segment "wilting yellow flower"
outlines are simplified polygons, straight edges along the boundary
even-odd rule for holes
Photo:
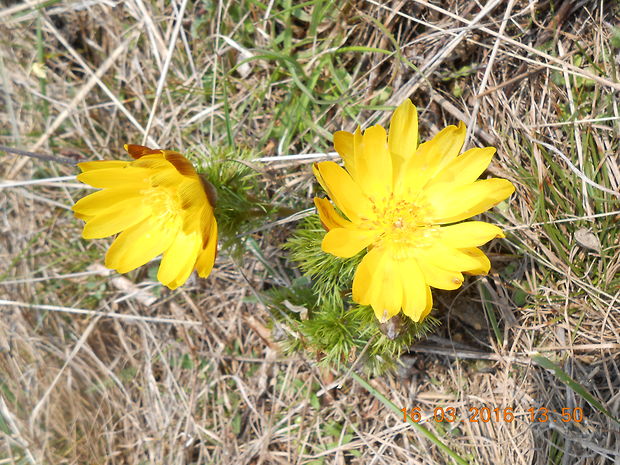
[[[328,231],[322,242],[323,251],[347,259],[368,248],[355,274],[353,284],[353,301],[363,305],[371,305],[378,319],[384,321],[402,311],[416,322],[426,318],[432,307],[431,287],[454,290],[462,285],[464,272],[472,274],[487,274],[490,268],[490,261],[478,247],[496,237],[505,237],[499,227],[483,222],[475,221],[453,224],[484,212],[512,194],[515,188],[510,181],[496,178],[477,180],[488,166],[495,151],[494,147],[474,148],[459,155],[467,132],[463,123],[443,129],[433,139],[418,146],[417,110],[408,99],[394,112],[388,137],[383,127],[376,125],[362,133],[359,129],[353,134],[339,130],[334,136],[335,148],[344,161],[345,170],[333,161],[315,163],[314,174],[331,199],[347,219],[343,218],[326,199],[314,198],[322,222]]]
[[[86,239],[102,238],[119,233],[106,254],[105,263],[106,267],[125,273],[143,265],[163,253],[157,279],[171,289],[175,289],[186,281],[193,270],[197,270],[199,276],[207,277],[212,269],[216,255],[217,227],[209,189],[198,175],[189,161],[182,155],[174,151],[154,149],[137,145],[126,145],[125,148],[135,161],[94,161],[77,164],[83,172],[76,178],[81,182],[102,189],[79,200],[73,207],[75,216],[86,221],[82,236]]]

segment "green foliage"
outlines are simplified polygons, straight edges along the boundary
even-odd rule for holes
[[[342,259],[322,251],[321,242],[325,234],[325,230],[321,224],[318,215],[312,215],[304,220],[293,236],[287,243],[285,247],[290,251],[292,261],[297,263],[304,274],[313,279],[313,288],[317,296],[318,304],[328,304],[333,306],[342,301],[341,292],[351,286],[355,270],[363,257],[363,252],[349,259]]]
[[[437,321],[430,317],[420,324],[411,321],[405,317],[395,317],[386,324],[380,324],[370,306],[360,306],[352,303],[350,293],[355,272],[364,255],[364,251],[350,259],[342,259],[322,251],[321,243],[325,233],[317,214],[304,219],[285,247],[293,262],[297,263],[304,276],[293,280],[292,286],[273,288],[267,292],[267,301],[272,307],[274,317],[291,330],[283,344],[287,352],[310,351],[322,364],[340,367],[354,363],[372,373],[380,373],[395,366],[395,362],[403,351],[437,325]],[[249,151],[213,149],[208,160],[204,157],[190,156],[201,174],[215,190],[217,198],[215,211],[222,247],[237,258],[252,245],[251,233],[264,227],[266,221],[274,219],[285,208],[274,205],[258,171],[251,166]]]
[[[429,316],[421,323],[415,323],[406,317],[398,315],[385,324],[380,324],[371,307],[357,305],[351,301],[350,292],[355,271],[363,256],[363,252],[349,259],[341,259],[321,251],[321,242],[325,233],[316,214],[304,220],[286,246],[292,260],[298,264],[305,275],[293,281],[291,286],[268,290],[268,302],[274,310],[273,314],[292,330],[283,344],[286,352],[309,351],[323,364],[341,368],[352,364],[375,375],[394,368],[399,356],[412,344],[437,326],[437,320]]]
[[[620,49],[620,27],[616,27],[612,28],[612,34],[611,43],[614,48],[619,49]]]
[[[617,210],[618,198],[587,183],[584,188],[579,178],[563,161],[558,163],[559,156],[542,145],[522,137],[520,141],[529,153],[539,153],[543,163],[537,163],[533,155],[529,165],[514,166],[515,176],[529,193],[527,197],[531,199],[532,215],[522,222],[540,223],[541,234],[537,240],[551,251],[576,276],[587,276],[592,283],[604,292],[612,293],[616,291],[620,278],[612,270],[614,259],[607,251],[614,249],[617,235],[608,233],[618,229],[613,212]],[[587,161],[583,166],[583,173],[594,182],[610,191],[614,190],[613,175],[607,162],[608,153],[617,153],[620,148],[617,138],[612,141],[609,150],[602,150],[591,130],[575,131],[572,126],[566,125],[559,128],[559,138],[566,141],[564,153],[569,160],[579,160],[579,155],[577,147],[581,147],[583,159]],[[588,114],[595,106],[599,119],[613,117],[613,105],[600,98],[596,105],[579,105],[573,113],[567,105],[558,106],[560,121],[568,121],[588,118]],[[580,246],[576,248],[576,233],[581,229],[585,229],[600,240],[601,252],[595,253]],[[525,253],[533,253],[532,245],[517,234],[512,237],[517,242],[519,250]],[[541,270],[545,274],[545,279],[557,280],[564,275],[564,271],[546,270],[544,266]],[[565,220],[576,217],[586,217],[591,213],[601,216],[594,222],[586,218],[569,221]],[[579,94],[577,87],[573,87],[574,95],[592,100],[588,93]],[[600,125],[613,129],[613,122],[601,121]],[[585,192],[591,211],[585,208],[583,198]]]
[[[250,232],[259,228],[272,218],[279,210],[270,199],[264,180],[248,160],[251,158],[251,152],[229,148],[212,148],[209,158],[198,156],[190,157],[197,166],[198,171],[206,182],[214,188],[216,201],[215,214],[217,221],[221,248],[226,250],[234,256],[239,256],[244,250],[244,241],[248,236]]]
[[[225,7],[225,13],[218,27],[219,36],[210,41],[199,41],[200,50],[205,54],[219,53],[220,59],[214,73],[205,73],[200,90],[204,95],[206,105],[213,105],[213,95],[223,103],[222,117],[211,120],[208,128],[201,122],[196,122],[197,129],[226,135],[230,144],[232,134],[237,143],[248,143],[262,148],[276,140],[281,153],[297,153],[303,151],[322,151],[332,140],[330,123],[334,106],[350,119],[356,118],[361,110],[374,109],[383,104],[392,93],[392,79],[381,79],[372,99],[360,98],[367,93],[366,63],[378,54],[383,55],[386,62],[398,62],[409,68],[414,67],[401,52],[403,45],[400,37],[370,15],[363,14],[349,2],[344,2],[337,7],[329,0],[317,0],[296,2],[283,0],[271,2],[240,1],[231,3]],[[387,41],[384,48],[360,45],[351,39],[340,24],[361,21],[371,23]],[[192,22],[191,35],[196,38],[212,35],[212,18],[218,17],[221,5],[211,0],[197,2],[205,12]],[[237,52],[220,53],[223,39],[218,37],[226,37],[238,45]],[[242,123],[249,115],[259,123],[260,131],[248,130],[252,125]],[[264,17],[270,19],[259,24],[247,18]]]

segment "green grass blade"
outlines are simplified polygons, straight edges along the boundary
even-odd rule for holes
[[[478,286],[482,300],[482,304],[484,308],[497,341],[498,345],[501,347],[503,344],[503,335],[500,329],[492,302],[492,297],[489,291],[480,282]]]
[[[542,367],[553,372],[556,377],[565,384],[582,397],[593,407],[620,425],[620,420],[612,415],[601,403],[580,384],[569,376],[564,370],[547,358],[541,355],[532,355],[532,360]]]
[[[232,125],[230,115],[230,110],[228,98],[228,91],[227,87],[228,83],[226,77],[223,84],[223,99],[224,107],[225,123],[228,146],[233,147],[234,145],[234,139],[232,133]]]
[[[444,444],[435,434],[423,426],[409,419],[410,422],[416,430],[427,438],[448,455],[457,463],[460,465],[468,465],[468,462],[466,461],[455,452]],[[353,372],[349,375],[356,381],[378,399],[398,416],[402,416],[401,409],[384,396],[374,388],[364,379],[355,373]]]

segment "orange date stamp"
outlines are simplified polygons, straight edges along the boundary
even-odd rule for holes
[[[424,414],[420,407],[414,407],[409,409],[405,407],[400,410],[403,414],[403,422],[409,420],[415,423],[419,423],[425,421],[446,422],[451,423],[458,420],[465,421],[472,423],[504,422],[509,423],[515,421],[515,417],[521,417],[532,422],[537,422],[541,423],[550,422],[561,422],[566,423],[570,422],[581,423],[584,419],[583,410],[581,407],[569,408],[562,408],[559,410],[550,409],[545,407],[533,407],[516,414],[512,407],[494,408],[484,406],[480,407],[474,407],[466,408],[465,415],[458,415],[457,407],[437,407],[433,409],[432,413]]]

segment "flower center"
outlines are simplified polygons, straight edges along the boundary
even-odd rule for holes
[[[180,201],[177,195],[169,189],[160,187],[146,189],[144,195],[152,209],[152,218],[164,225],[164,227],[171,227],[175,224],[181,209]]]
[[[372,207],[375,218],[368,221],[368,226],[373,229],[377,229],[382,231],[380,238],[376,241],[375,245],[391,246],[395,252],[395,256],[404,259],[411,257],[416,248],[428,247],[432,245],[435,233],[439,230],[439,226],[435,226],[428,220],[429,214],[429,208],[424,201],[412,202],[391,197],[380,202],[374,202]]]

